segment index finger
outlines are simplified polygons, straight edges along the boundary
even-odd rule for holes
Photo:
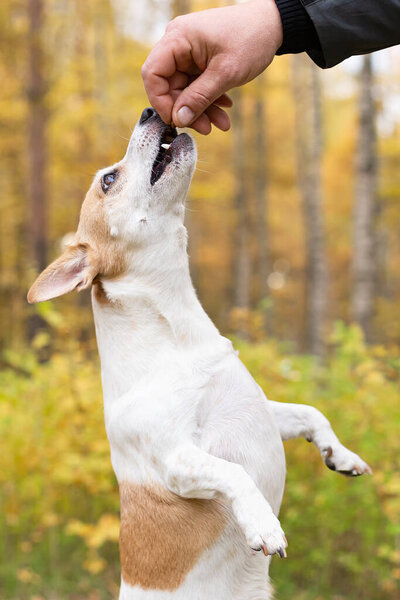
[[[171,92],[169,78],[173,76],[177,71],[179,66],[181,71],[190,66],[191,60],[191,49],[189,44],[185,40],[166,34],[154,47],[147,58],[143,66],[141,71],[145,89],[151,104],[157,111],[165,122],[171,122],[172,114],[173,100],[171,96]]]

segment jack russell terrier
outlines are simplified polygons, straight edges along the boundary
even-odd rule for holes
[[[119,600],[266,600],[272,597],[268,576],[270,555],[286,556],[287,541],[277,517],[285,484],[285,459],[282,441],[300,436],[314,442],[328,467],[349,476],[372,472],[366,463],[340,443],[326,418],[314,407],[269,401],[240,360],[230,341],[221,335],[202,308],[190,279],[187,251],[187,232],[184,226],[184,203],[196,162],[196,148],[190,136],[164,124],[154,109],[145,109],[131,137],[125,157],[120,162],[97,173],[82,206],[76,239],[38,278],[28,293],[28,302],[38,302],[92,286],[92,302],[101,366],[106,430],[110,444],[112,464],[119,484],[121,508],[120,547],[122,578]]]

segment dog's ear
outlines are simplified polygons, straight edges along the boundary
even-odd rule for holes
[[[87,245],[79,244],[66,248],[62,255],[47,267],[39,276],[29,290],[27,298],[29,303],[35,303],[45,301],[60,296],[76,289],[79,291],[90,286],[94,278],[97,274],[97,269],[89,263],[89,249]]]

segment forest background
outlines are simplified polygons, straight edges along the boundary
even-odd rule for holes
[[[280,600],[394,600],[400,597],[400,393],[400,202],[400,55],[398,47],[367,57],[353,59],[325,73],[317,69],[306,56],[279,57],[258,80],[233,93],[232,131],[197,139],[200,159],[186,206],[192,276],[202,303],[223,333],[232,337],[245,362],[271,399],[314,404],[327,414],[342,440],[371,464],[375,476],[348,480],[326,470],[314,448],[299,440],[287,444],[288,477],[281,519],[290,544],[288,561],[273,560],[271,574]],[[172,16],[224,2],[195,0],[3,0],[0,5],[0,150],[1,154],[0,291],[0,597],[5,600],[100,600],[118,597],[118,494],[104,430],[98,361],[88,293],[76,294],[31,308],[25,295],[37,272],[58,254],[77,224],[80,206],[95,171],[122,158],[130,133],[147,102],[139,70],[150,48]]]

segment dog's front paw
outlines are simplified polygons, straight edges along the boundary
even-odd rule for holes
[[[368,464],[364,461],[356,454],[340,444],[333,446],[329,446],[323,449],[321,453],[324,461],[328,468],[341,474],[351,477],[359,476],[365,474],[372,474],[372,471]]]
[[[247,543],[254,551],[262,551],[266,555],[278,554],[282,558],[286,558],[286,553],[287,541],[278,519],[272,512],[270,506],[261,494],[258,498],[252,497],[247,499],[246,503],[241,503],[241,507],[236,507],[235,513],[245,535]]]
[[[253,537],[247,540],[248,545],[255,551],[263,551],[265,556],[277,554],[283,559],[287,557],[286,549],[287,547],[287,541],[278,519],[273,515],[274,522],[271,521],[268,525],[264,526],[263,532],[260,534],[253,535]]]

